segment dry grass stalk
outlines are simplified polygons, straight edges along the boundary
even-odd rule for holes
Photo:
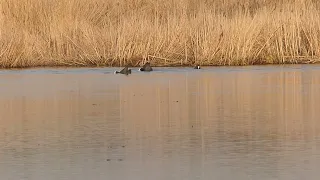
[[[19,4],[14,0],[2,0],[0,4],[0,67],[6,68],[15,67],[56,66],[116,66],[128,64],[134,66],[148,59],[156,66],[172,65],[189,65],[197,63],[204,65],[240,65],[290,63],[312,63],[319,62],[320,52],[320,20],[320,2],[313,0],[272,0],[268,1],[258,0],[166,0],[61,0],[19,0]]]

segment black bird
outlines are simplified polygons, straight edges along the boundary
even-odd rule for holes
[[[148,62],[144,64],[142,68],[139,69],[139,71],[147,71],[148,72],[153,71],[152,67],[151,67],[149,62]]]
[[[200,65],[197,65],[193,68],[196,69],[201,69]]]
[[[131,74],[131,69],[127,68],[129,67],[127,66],[124,68],[119,72],[120,71],[116,71],[113,73],[117,74],[119,73],[122,74],[127,74],[125,75]]]

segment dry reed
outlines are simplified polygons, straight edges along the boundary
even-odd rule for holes
[[[6,68],[15,67],[56,66],[122,66],[126,64],[136,66],[148,58],[154,66],[164,66],[189,65],[197,63],[204,65],[239,65],[262,64],[295,63],[309,63],[318,62],[320,55],[320,2],[314,0],[190,0],[51,0],[1,0],[0,5],[0,67]]]

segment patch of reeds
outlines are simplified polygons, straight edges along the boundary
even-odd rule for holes
[[[154,66],[168,66],[189,65],[197,63],[204,65],[240,65],[263,64],[296,63],[313,63],[319,61],[320,53],[320,1],[315,0],[185,0],[44,0],[2,0],[0,4],[0,67],[6,68],[15,67],[56,66],[122,66],[126,64],[136,66],[149,59]]]

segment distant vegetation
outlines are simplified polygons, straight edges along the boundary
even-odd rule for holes
[[[0,7],[0,67],[67,66],[116,66],[128,64],[132,66],[139,65],[148,58],[153,66],[169,66],[192,65],[196,63],[203,65],[238,65],[290,63],[314,63],[319,61],[320,53],[320,1],[316,0],[53,0],[1,0]]]

